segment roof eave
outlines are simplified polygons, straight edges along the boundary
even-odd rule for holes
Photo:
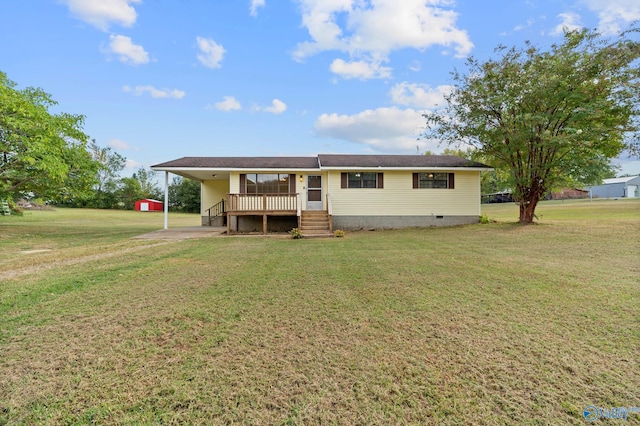
[[[462,170],[469,171],[491,171],[495,169],[489,167],[468,167],[460,166],[436,167],[430,166],[408,167],[399,167],[371,166],[364,167],[354,166],[323,166],[321,170],[338,171],[414,171],[421,170],[436,171],[440,170],[445,171],[458,171]]]
[[[249,168],[235,167],[164,167],[152,166],[150,170],[159,171],[165,171],[172,172],[176,171],[191,172],[223,172],[244,171],[242,172],[251,171],[263,171],[267,170],[272,171],[301,172],[299,171],[310,172],[316,172],[320,170],[317,168],[307,168],[263,167],[251,167]]]

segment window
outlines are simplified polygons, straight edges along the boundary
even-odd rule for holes
[[[348,174],[348,188],[376,188],[376,173],[365,173],[353,172]]]
[[[446,189],[454,189],[454,173],[430,172],[423,173],[413,173],[413,189],[423,188]]]
[[[343,172],[341,175],[341,188],[383,188],[383,173],[367,172]]]
[[[241,189],[246,189],[245,193],[254,194],[289,194],[291,181],[295,186],[295,177],[293,178],[288,174],[258,174],[254,173],[252,174],[241,175]],[[242,176],[244,176],[245,184],[242,186]]]

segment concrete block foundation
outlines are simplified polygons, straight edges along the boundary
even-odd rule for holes
[[[351,230],[366,229],[395,229],[412,227],[456,226],[479,223],[479,216],[438,216],[440,215],[428,216],[334,216],[332,217],[333,223],[333,229]]]

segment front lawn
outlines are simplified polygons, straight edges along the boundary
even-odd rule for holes
[[[160,424],[584,424],[583,409],[591,404],[600,407],[640,407],[640,343],[638,238],[640,223],[640,200],[544,203],[539,208],[540,225],[517,226],[517,205],[483,206],[483,212],[498,223],[448,228],[347,232],[345,238],[296,240],[258,237],[223,237],[175,241],[130,240],[130,236],[161,227],[163,223],[141,224],[132,212],[60,211],[27,213],[23,218],[0,218],[0,339],[0,424],[86,424],[93,423]],[[640,414],[629,414],[630,422],[640,423]],[[200,220],[186,215],[181,223]]]

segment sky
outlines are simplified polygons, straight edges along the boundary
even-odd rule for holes
[[[428,150],[437,154],[447,147],[419,138],[425,123],[422,114],[439,106],[452,83],[451,71],[465,71],[466,58],[490,59],[498,45],[523,46],[526,39],[543,48],[562,41],[563,29],[591,28],[613,37],[640,17],[640,0],[156,0],[5,0],[0,17],[0,69],[20,87],[42,87],[59,104],[51,111],[85,115],[84,131],[101,146],[111,148],[128,159],[124,175],[144,167],[187,156],[312,156],[320,153],[363,154],[418,154]],[[623,173],[640,174],[640,160],[622,157],[616,160]]]

